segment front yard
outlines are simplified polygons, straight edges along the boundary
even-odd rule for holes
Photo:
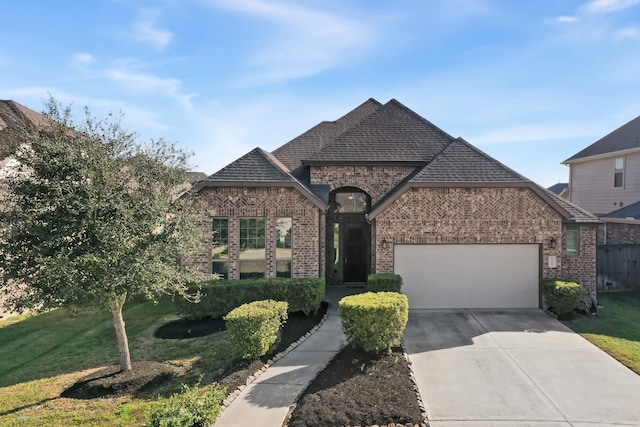
[[[565,322],[568,326],[602,349],[629,368],[640,375],[640,291],[629,291],[625,292],[614,292],[610,293],[602,292],[598,295],[599,304],[603,306],[599,317],[577,316],[571,320]]]

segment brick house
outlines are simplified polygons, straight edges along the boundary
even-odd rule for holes
[[[413,308],[474,307],[540,307],[539,278],[558,277],[581,281],[587,290],[595,294],[595,254],[597,218],[511,170],[462,139],[451,136],[394,99],[384,105],[371,98],[336,121],[324,121],[270,153],[258,147],[195,185],[192,192],[207,203],[212,226],[207,231],[211,251],[192,261],[203,270],[236,279],[255,277],[326,277],[328,285],[363,284],[370,273],[397,273],[403,275],[405,291]]]

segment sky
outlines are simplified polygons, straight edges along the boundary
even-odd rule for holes
[[[640,0],[148,0],[25,0],[3,3],[0,51],[0,99],[11,99],[39,112],[50,95],[78,113],[87,105],[95,116],[104,117],[111,112],[124,112],[124,126],[138,133],[141,141],[164,138],[193,153],[191,169],[211,174],[258,146],[271,152],[323,120],[335,120],[371,97],[383,103],[394,98],[451,135],[462,138],[542,186],[568,181],[568,168],[560,163],[640,114]]]

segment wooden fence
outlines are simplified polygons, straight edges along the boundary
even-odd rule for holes
[[[597,247],[597,290],[602,291],[618,289],[640,289],[640,245],[602,245]]]

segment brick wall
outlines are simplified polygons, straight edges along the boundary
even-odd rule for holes
[[[373,205],[410,174],[415,171],[414,167],[369,166],[311,166],[311,180],[312,184],[325,185],[329,185],[332,191],[338,188],[345,187],[356,187],[368,193],[371,199]]]
[[[375,219],[375,269],[377,273],[393,272],[393,244],[540,244],[542,248],[542,276],[552,278],[569,275],[578,278],[587,286],[595,288],[595,227],[580,227],[580,254],[575,257],[564,257],[563,221],[561,216],[529,189],[507,188],[412,188],[403,194]],[[556,256],[557,268],[549,268],[549,256]],[[556,248],[551,248],[549,243],[552,237],[557,241]]]
[[[319,268],[320,264],[319,253],[320,242],[319,237],[321,215],[319,209],[304,196],[293,188],[257,187],[214,187],[201,189],[199,196],[206,204],[209,217],[229,218],[229,278],[239,278],[239,218],[265,218],[267,253],[266,268],[267,277],[275,277],[275,231],[277,218],[290,216],[293,220],[292,241],[292,277],[318,277],[323,275],[323,270]],[[186,260],[182,264],[196,266],[202,271],[211,273],[211,255],[208,251],[197,258]],[[211,224],[207,223],[204,227],[206,247],[211,248]]]
[[[596,246],[597,226],[580,226],[566,225],[563,230],[571,229],[578,230],[579,247],[577,256],[563,256],[561,266],[561,273],[560,278],[576,281],[582,284],[584,293],[590,293],[596,296]],[[565,253],[566,244],[566,240],[562,238],[562,245],[563,253]]]
[[[636,244],[640,244],[640,224],[631,224],[608,222],[598,227],[598,244],[602,245],[606,244],[611,245]]]

